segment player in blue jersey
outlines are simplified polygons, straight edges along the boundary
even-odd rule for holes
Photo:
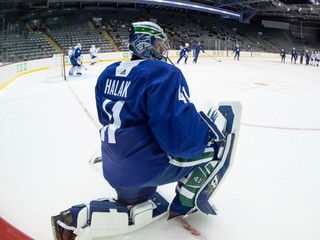
[[[185,45],[181,50],[179,56],[179,60],[178,58],[177,64],[179,64],[180,60],[183,58],[185,58],[184,63],[187,64],[188,57],[187,53],[191,51],[191,49],[189,47],[189,43],[185,43]]]
[[[70,58],[70,61],[72,66],[70,70],[69,69],[69,74],[71,77],[76,70],[76,75],[81,75],[82,66],[82,62],[80,58],[81,54],[81,45],[79,42],[74,48],[74,49]]]
[[[239,44],[236,44],[236,45],[233,51],[235,53],[234,58],[235,61],[236,59],[239,60],[240,54],[241,49],[240,48]]]
[[[206,123],[202,121],[200,116],[194,105],[189,101],[189,89],[186,81],[181,71],[174,66],[166,62],[166,53],[169,48],[166,35],[159,26],[151,22],[142,22],[133,24],[133,30],[130,36],[129,45],[132,55],[131,61],[116,62],[107,67],[99,77],[96,87],[96,97],[97,109],[100,123],[104,126],[101,131],[103,168],[104,177],[117,192],[119,202],[126,204],[133,204],[147,200],[155,193],[157,186],[178,181],[200,166],[209,162],[213,157],[213,149],[209,142],[209,129]],[[172,212],[185,213],[191,208],[182,206],[177,197],[176,202],[172,206]]]
[[[293,61],[295,65],[296,64],[297,56],[298,56],[297,52],[295,48],[293,48],[291,52],[291,64]]]
[[[90,209],[85,205],[78,205],[53,218],[54,231],[58,237],[68,230],[61,222],[71,227],[84,227],[86,231],[94,232],[98,225],[100,231],[103,224],[103,218],[111,214],[114,224],[127,225],[129,220],[120,223],[124,212],[129,211],[131,226],[135,224],[135,216],[144,211],[146,218],[139,218],[143,225],[151,222],[155,215],[165,213],[168,207],[161,208],[166,202],[156,190],[161,185],[177,182],[176,195],[170,205],[170,218],[199,210],[206,214],[214,214],[211,204],[207,201],[220,181],[216,181],[214,188],[211,182],[212,173],[216,168],[215,174],[226,171],[227,166],[215,168],[220,161],[218,157],[220,146],[224,146],[224,135],[215,122],[219,117],[219,111],[213,111],[207,115],[198,111],[189,98],[189,89],[185,78],[179,68],[166,62],[169,46],[167,36],[159,26],[152,22],[135,22],[130,32],[129,47],[132,53],[131,60],[112,63],[102,72],[97,81],[95,89],[96,103],[98,117],[102,127],[100,131],[103,175],[110,185],[115,189],[117,196],[114,200],[90,203]],[[196,204],[198,193],[202,189],[206,192],[204,200]],[[82,216],[89,216],[91,225],[88,226],[88,220]],[[116,209],[110,212],[109,208]],[[65,219],[70,219],[67,224]],[[86,223],[81,226],[80,222]]]
[[[197,63],[198,57],[200,53],[201,50],[204,54],[205,52],[202,45],[201,46],[201,42],[197,42],[199,43],[194,47],[194,56],[193,63]]]
[[[90,49],[89,50],[90,57],[91,63],[90,65],[94,65],[95,64],[97,59],[97,55],[100,50],[100,48],[96,48],[95,45],[91,45]]]
[[[281,59],[281,63],[285,63],[286,53],[286,52],[283,48],[280,53]]]
[[[309,65],[310,58],[310,54],[308,50],[306,50],[305,59],[306,57],[306,65]]]

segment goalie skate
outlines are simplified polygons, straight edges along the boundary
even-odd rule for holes
[[[51,217],[51,221],[54,238],[56,240],[73,240],[77,237],[76,236],[73,232],[75,229],[76,228],[72,226],[73,222],[73,220],[72,215],[70,211],[66,210],[66,211],[60,213],[59,215]],[[59,224],[63,224],[64,227],[63,227]]]
[[[216,215],[217,211],[213,204],[210,203],[209,200],[220,185],[222,181],[232,165],[236,148],[240,125],[241,113],[242,107],[240,102],[224,102],[218,104],[218,109],[226,119],[227,121],[225,132],[226,137],[223,148],[219,148],[223,150],[222,156],[218,163],[215,167],[213,171],[202,186],[198,192],[195,198],[195,208],[203,213],[208,214],[212,214]]]

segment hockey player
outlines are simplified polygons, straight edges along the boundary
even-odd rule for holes
[[[305,58],[306,60],[306,65],[309,65],[310,58],[310,54],[308,50],[306,50]]]
[[[303,64],[304,52],[302,49],[299,53],[300,57],[300,64]]]
[[[286,52],[283,48],[280,53],[281,59],[281,63],[285,63],[286,53]]]
[[[319,51],[315,51],[314,54],[314,66],[319,66],[320,58],[320,52]]]
[[[312,51],[310,57],[310,65],[313,66],[314,64],[315,55],[314,51]]]
[[[116,62],[108,66],[98,78],[95,89],[98,118],[103,127],[100,129],[103,174],[108,183],[114,188],[118,198],[104,201],[92,201],[89,207],[85,205],[77,205],[52,218],[56,237],[71,235],[73,230],[78,234],[79,240],[86,234],[97,237],[101,234],[115,233],[119,229],[123,233],[135,224],[142,226],[151,222],[154,218],[166,212],[169,204],[156,191],[158,186],[170,183],[177,182],[176,194],[170,206],[170,218],[196,211],[202,212],[206,214],[215,214],[215,210],[208,200],[217,187],[228,168],[229,162],[218,154],[222,151],[224,156],[229,156],[228,149],[232,145],[230,137],[225,137],[223,129],[216,123],[217,119],[224,119],[217,109],[207,114],[198,111],[190,100],[188,85],[180,69],[166,62],[169,46],[167,37],[163,30],[154,22],[133,22],[129,38],[129,47],[132,52],[131,60]]]
[[[241,52],[239,44],[236,44],[235,49],[234,47],[233,53],[235,53],[234,58],[235,61],[236,59],[239,60],[240,54],[240,50]]]
[[[94,65],[95,64],[97,59],[97,55],[100,49],[95,47],[95,45],[91,45],[90,49],[89,50],[90,55],[91,65]]]
[[[291,64],[293,61],[295,65],[296,63],[297,56],[297,52],[294,47],[291,52]]]
[[[205,52],[202,45],[201,46],[201,42],[197,42],[199,43],[194,47],[194,56],[193,63],[197,63],[198,57],[201,50],[204,54]]]
[[[80,58],[81,54],[81,44],[79,43],[75,46],[71,57],[70,60],[72,66],[70,70],[69,69],[69,74],[71,77],[76,70],[76,75],[81,75],[82,66],[82,62]]]
[[[190,52],[191,50],[189,47],[189,43],[185,43],[185,46],[181,49],[180,54],[180,56],[177,62],[178,65],[180,61],[182,58],[186,58],[185,59],[184,63],[187,64],[188,57],[187,52]]]

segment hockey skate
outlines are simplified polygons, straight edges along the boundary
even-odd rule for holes
[[[212,120],[215,124],[209,126],[211,134],[211,138],[214,139],[216,145],[217,153],[213,160],[195,170],[185,178],[180,180],[180,184],[177,185],[177,190],[180,201],[183,206],[189,207],[189,211],[183,214],[187,216],[198,210],[203,213],[217,215],[217,210],[213,204],[209,200],[220,185],[226,174],[230,169],[234,156],[240,126],[241,110],[241,104],[238,102],[226,102],[219,104],[218,110],[226,120],[222,127],[218,125],[215,113],[211,116]]]
[[[70,210],[62,211],[59,215],[51,217],[51,221],[54,238],[56,240],[73,240],[77,237],[76,236],[73,232],[76,228],[74,226],[74,222],[72,214]]]

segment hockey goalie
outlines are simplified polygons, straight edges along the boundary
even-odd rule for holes
[[[117,196],[93,201],[71,207],[52,218],[53,231],[56,239],[71,239],[84,240],[127,233],[139,229],[164,216],[169,220],[178,216],[186,216],[198,211],[205,215],[217,213],[210,200],[226,175],[233,160],[240,124],[241,106],[240,102],[226,102],[202,111],[190,102],[188,85],[181,71],[174,65],[167,63],[167,54],[169,47],[167,36],[159,25],[152,22],[135,22],[130,31],[129,44],[132,56],[130,61],[122,61],[111,64],[102,72],[97,81],[95,90],[97,111],[100,123],[104,126],[100,129],[103,174],[107,182],[115,189]],[[174,198],[170,202],[157,192],[157,186],[177,182]]]

